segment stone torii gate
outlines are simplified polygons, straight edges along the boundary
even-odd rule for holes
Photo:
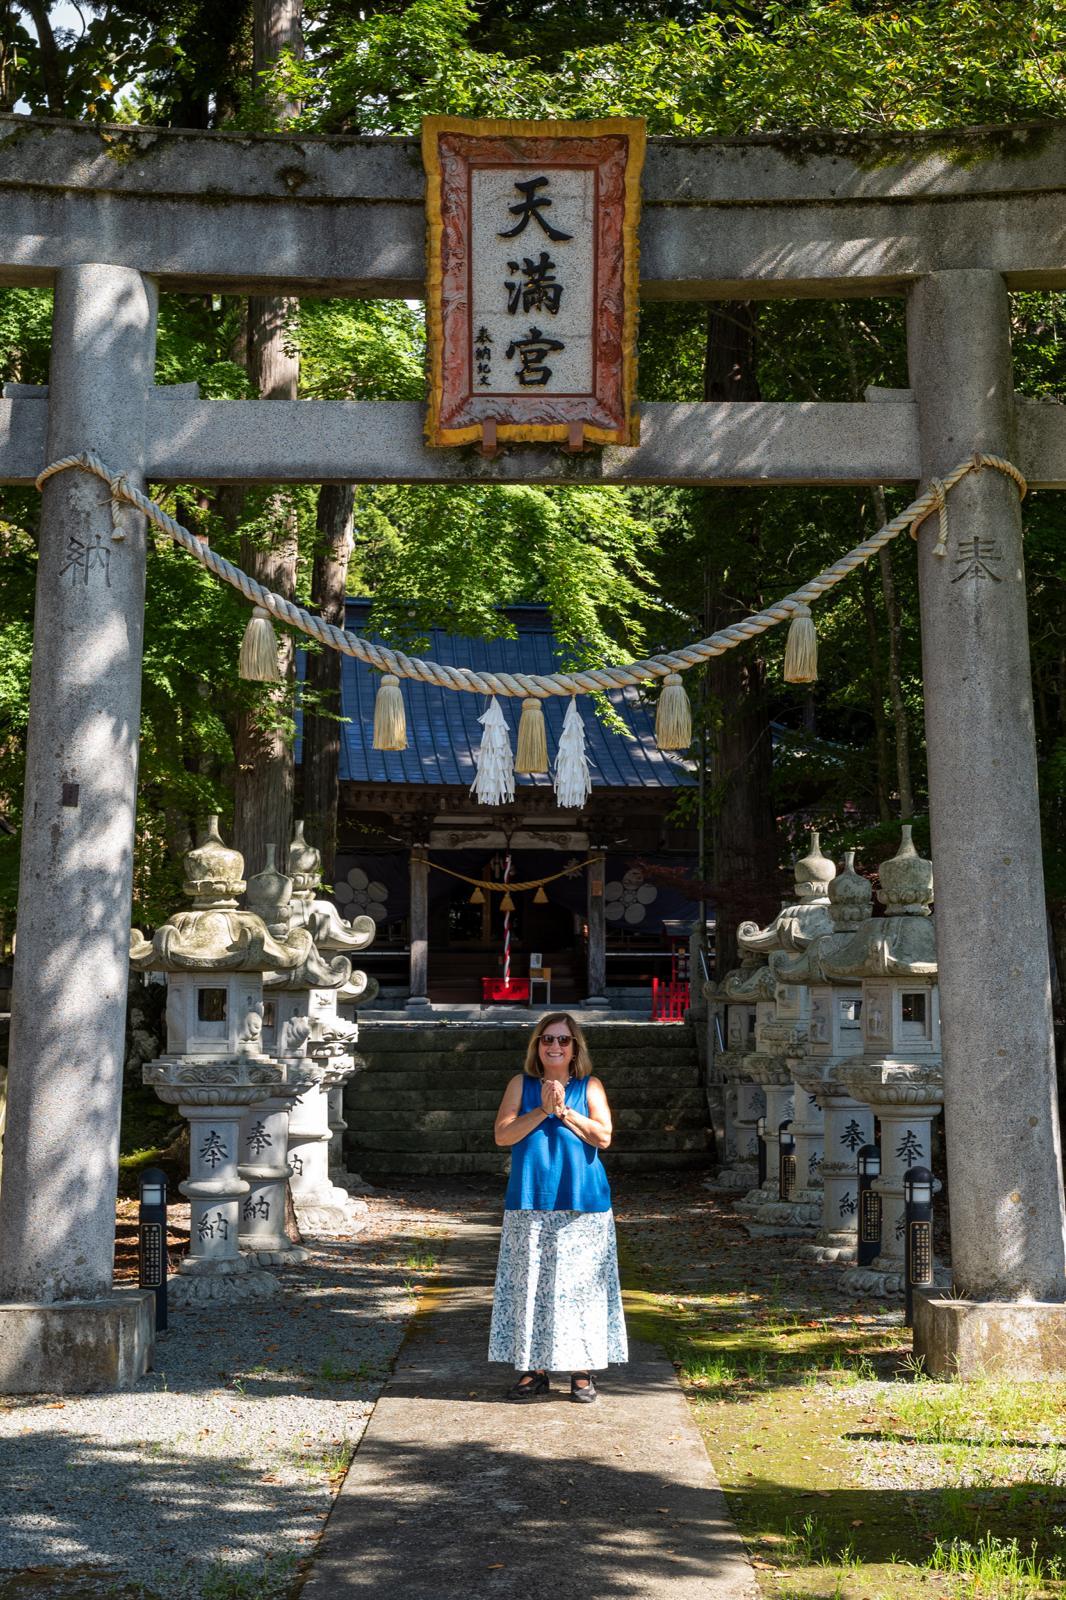
[[[1013,397],[1007,290],[1066,287],[1066,130],[1038,126],[919,136],[650,141],[640,243],[643,296],[667,299],[907,295],[910,389],[870,395],[879,404],[725,403],[643,405],[641,445],[571,455],[521,446],[494,458],[425,449],[417,403],[201,401],[194,386],[153,387],[157,291],[416,297],[423,294],[422,170],[416,141],[106,129],[4,116],[0,121],[0,282],[55,286],[54,335],[48,390],[9,386],[0,402],[0,482],[29,485],[47,462],[88,449],[136,483],[360,481],[867,485],[927,483],[976,450],[1010,458],[1034,487],[1066,487],[1066,412]],[[142,519],[125,513],[125,538],[113,541],[109,502],[98,481],[65,472],[43,489],[6,1143],[0,1214],[0,1390],[128,1384],[142,1368],[151,1334],[134,1301],[112,1293],[112,1253],[134,831],[146,542]],[[1013,1339],[1022,1361],[1066,1364],[1066,1238],[1054,1074],[1020,512],[1016,489],[997,472],[970,473],[952,494],[952,526],[995,549],[999,582],[961,582],[923,536],[918,551],[956,1284],[987,1337]]]

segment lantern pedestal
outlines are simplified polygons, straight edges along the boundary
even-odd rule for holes
[[[765,1108],[765,1098],[762,1088],[757,1084],[742,1080],[743,1060],[726,1060],[723,1067],[724,1098],[726,1110],[726,1144],[723,1163],[716,1174],[705,1182],[705,1188],[732,1193],[746,1193],[758,1180],[757,1160],[758,1152],[756,1125]]]
[[[242,1202],[239,1242],[242,1254],[260,1266],[297,1265],[309,1259],[310,1251],[290,1240],[285,1230],[286,1188],[289,1181],[288,1147],[290,1110],[297,1096],[314,1085],[319,1071],[310,1059],[282,1064],[286,1079],[284,1090],[250,1108],[242,1120],[240,1135],[241,1163],[237,1170],[249,1189]]]
[[[766,1178],[763,1184],[753,1189],[736,1203],[736,1211],[750,1236],[759,1237],[769,1235],[790,1236],[808,1234],[817,1218],[809,1215],[810,1208],[780,1198],[780,1152],[779,1129],[781,1123],[792,1118],[794,1107],[792,1079],[780,1058],[765,1056],[748,1057],[747,1069],[764,1087],[766,1110],[765,1114]]]
[[[757,1121],[766,1111],[765,1091],[747,1070],[747,1063],[758,1056],[757,1036],[760,1025],[775,1015],[772,978],[765,963],[751,955],[740,968],[730,972],[719,986],[707,985],[707,998],[726,1002],[729,1049],[721,1059],[727,1111],[725,1163],[705,1187],[715,1190],[746,1193],[758,1184],[758,1148]]]
[[[240,1212],[251,1185],[237,1172],[241,1121],[249,1107],[265,1104],[283,1083],[280,1068],[266,1058],[207,1059],[202,1057],[158,1058],[143,1068],[144,1079],[164,1102],[175,1105],[190,1124],[190,1177],[178,1187],[190,1202],[190,1251],[169,1283],[168,1302],[173,1306],[272,1298],[281,1292],[277,1280],[239,1251]]]
[[[348,1126],[344,1114],[344,1096],[346,1084],[350,1079],[328,1091],[328,1121],[331,1137],[328,1161],[328,1176],[331,1184],[351,1195],[366,1187],[360,1175],[349,1172],[345,1165],[343,1138]],[[355,1056],[355,1073],[365,1069],[365,1061],[361,1056]]]
[[[914,1355],[923,1362],[923,1372],[932,1379],[941,1379],[1007,1376],[1014,1380],[1066,1379],[1066,1304],[1043,1302],[980,1302],[942,1298],[934,1292],[918,1289],[914,1290]]]
[[[939,1064],[855,1061],[839,1069],[838,1076],[851,1094],[873,1108],[881,1122],[881,1175],[872,1182],[882,1199],[882,1249],[869,1267],[850,1267],[840,1281],[846,1292],[857,1295],[903,1297],[905,1290],[905,1235],[904,1176],[911,1166],[929,1165],[933,1122],[942,1106],[943,1090]],[[937,1268],[935,1275],[937,1284],[950,1284],[950,1272]]]
[[[313,1235],[351,1235],[363,1227],[369,1209],[365,1200],[353,1197],[330,1180],[329,1167],[331,1135],[329,1105],[329,1090],[339,1088],[356,1070],[352,1056],[336,1056],[325,1066],[319,1084],[306,1090],[294,1104],[289,1116],[289,1159],[290,1185],[300,1231]]]
[[[871,1108],[849,1095],[833,1076],[837,1064],[829,1063],[829,1075],[818,1079],[817,1093],[824,1104],[824,1134],[822,1170],[823,1200],[821,1225],[814,1239],[800,1246],[799,1256],[827,1263],[854,1263],[857,1251],[858,1188],[856,1163],[858,1150],[874,1141],[874,1116]],[[802,1081],[814,1085],[813,1073]]]

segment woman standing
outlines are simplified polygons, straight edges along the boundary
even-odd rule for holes
[[[530,1039],[523,1071],[508,1082],[495,1121],[495,1144],[513,1148],[495,1287],[488,1359],[512,1363],[521,1375],[505,1398],[523,1403],[549,1391],[549,1371],[570,1370],[570,1400],[588,1404],[598,1398],[591,1371],[629,1359],[620,1291],[610,1190],[599,1152],[611,1144],[612,1120],[603,1085],[593,1072],[583,1032],[568,1014],[552,1014],[540,1019]]]

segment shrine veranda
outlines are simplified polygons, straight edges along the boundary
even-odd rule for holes
[[[640,444],[581,451],[517,444],[495,455],[423,445],[423,407],[403,402],[202,401],[194,385],[154,386],[154,333],[158,291],[417,297],[424,295],[423,177],[417,141],[102,128],[0,117],[0,281],[54,287],[54,337],[48,390],[8,385],[0,402],[0,481],[29,486],[48,462],[89,450],[134,483],[423,482],[926,485],[977,450],[1011,460],[1034,489],[1066,486],[1066,412],[1012,394],[1008,291],[1066,288],[1066,128],[1040,125],[921,135],[650,142],[644,171],[640,293],[648,299],[905,296],[911,387],[868,394],[866,402],[642,404]],[[4,1178],[0,1201],[0,1388],[19,1362],[33,1368],[47,1347],[57,1387],[76,1386],[90,1368],[127,1382],[145,1356],[126,1302],[112,1291],[113,1234],[133,857],[146,544],[144,520],[128,513],[118,540],[100,482],[68,471],[43,486]],[[1007,478],[986,470],[969,474],[951,494],[951,526],[991,565],[990,582],[935,556],[929,530],[917,542],[956,1293],[974,1304],[987,1327],[1053,1351],[1066,1349],[1066,1235],[1057,1113],[1019,493]],[[85,569],[78,584],[68,581],[75,542]]]

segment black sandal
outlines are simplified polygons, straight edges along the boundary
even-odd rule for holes
[[[596,1389],[590,1372],[578,1372],[571,1375],[570,1398],[573,1402],[586,1404],[595,1402],[598,1398],[598,1393]],[[587,1381],[579,1387],[578,1381],[580,1377]]]
[[[550,1391],[550,1385],[547,1373],[542,1371],[531,1371],[523,1374],[513,1386],[506,1391],[504,1398],[510,1402],[524,1403]]]

